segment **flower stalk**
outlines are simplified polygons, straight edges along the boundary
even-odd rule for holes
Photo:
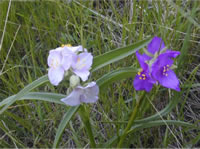
[[[89,114],[87,110],[86,110],[84,105],[81,105],[79,111],[79,115],[80,115],[86,129],[86,131],[89,137],[90,143],[90,148],[96,148],[96,145],[94,137],[92,130],[91,123],[90,124]]]
[[[135,106],[132,112],[131,116],[125,129],[123,134],[121,135],[120,140],[117,146],[117,148],[121,148],[124,141],[128,133],[127,133],[133,124],[135,119],[136,119],[136,118],[140,104],[142,100],[145,96],[145,92],[143,92],[138,101],[137,101]]]

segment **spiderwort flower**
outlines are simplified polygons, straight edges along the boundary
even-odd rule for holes
[[[85,81],[87,80],[90,73],[89,71],[91,67],[93,60],[93,56],[90,54],[92,53],[84,52],[74,57],[73,58],[72,69],[73,67],[73,72],[83,80],[81,81]]]
[[[75,46],[73,47],[69,44],[65,45],[62,45],[62,46],[52,50],[50,50],[48,58],[48,66],[50,67],[48,71],[48,76],[51,83],[52,84],[56,86],[62,81],[65,75],[72,66],[73,66],[73,69],[74,73],[78,75],[84,81],[86,81],[87,80],[90,73],[89,74],[89,70],[92,64],[92,60],[93,58],[91,54],[87,52],[87,49],[86,49],[81,46]],[[79,52],[84,52],[80,54],[79,53]]]
[[[95,83],[97,82],[91,82],[85,87],[81,86],[77,86],[67,97],[61,99],[61,101],[68,105],[72,106],[76,106],[82,103],[94,103],[98,100],[99,88],[97,84]]]
[[[50,67],[48,71],[48,76],[51,83],[52,84],[56,86],[62,81],[64,77],[64,73],[68,71],[72,64],[72,59],[76,54],[73,52],[78,51],[79,51],[82,46],[75,47],[71,47],[71,45],[66,45],[63,47],[59,47],[53,50],[50,50],[48,58],[48,66]]]
[[[160,83],[162,86],[173,89],[177,91],[180,91],[179,85],[179,81],[174,72],[170,69],[173,63],[172,57],[173,58],[177,57],[180,53],[179,51],[174,51],[167,49],[166,49],[165,45],[162,39],[158,37],[154,37],[150,43],[148,44],[147,49],[148,52],[153,55],[153,57],[149,57],[151,56],[144,54],[140,55],[137,51],[136,54],[137,57],[141,67],[142,67],[142,71],[137,74],[134,81],[134,88],[137,90],[143,90],[150,91],[153,86],[156,82]]]
[[[176,51],[167,51],[167,52],[160,55],[158,57],[154,63],[152,65],[152,74],[153,78],[157,80],[161,85],[167,88],[169,88],[173,89],[177,91],[180,91],[179,85],[179,81],[174,72],[174,71],[169,68],[173,65],[173,60],[170,58],[174,58],[180,54],[180,52]]]
[[[149,59],[148,57],[144,55],[140,55],[138,51],[137,50],[136,55],[138,60],[142,69],[142,70],[138,72],[134,80],[133,84],[135,89],[138,90],[146,90],[148,92],[152,89],[153,85],[155,82],[151,77],[149,69],[149,67],[145,61]]]

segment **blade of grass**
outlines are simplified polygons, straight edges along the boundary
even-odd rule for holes
[[[57,148],[59,143],[60,138],[66,126],[69,122],[73,116],[77,111],[79,108],[79,106],[74,106],[76,107],[70,107],[68,111],[67,111],[63,117],[63,118],[60,123],[57,130],[53,145],[53,148]]]

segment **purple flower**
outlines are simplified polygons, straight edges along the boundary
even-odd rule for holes
[[[92,53],[84,52],[74,57],[73,58],[72,69],[73,67],[73,72],[83,80],[81,81],[85,81],[87,80],[90,73],[89,71],[91,67],[93,60],[93,56],[90,54]]]
[[[169,88],[173,89],[177,91],[180,91],[179,85],[179,81],[175,74],[173,70],[170,69],[173,63],[173,60],[170,58],[174,58],[180,54],[180,52],[176,51],[167,51],[167,52],[160,55],[158,57],[156,60],[152,65],[152,71],[151,73],[154,79],[155,79],[163,86],[167,88]]]
[[[153,55],[155,57],[151,57],[145,54],[142,54],[142,55],[137,52],[136,51],[136,55],[142,69],[136,76],[134,82],[134,88],[137,90],[146,90],[148,93],[152,88],[155,83],[155,82],[159,82],[162,86],[173,89],[177,91],[180,91],[179,85],[179,81],[175,74],[170,68],[172,66],[173,62],[172,58],[173,58],[177,57],[180,53],[179,51],[175,51],[169,50],[163,51],[161,50],[165,48],[165,45],[162,39],[158,37],[154,37],[150,43],[148,44],[147,51]],[[156,54],[157,51],[160,56]]]
[[[142,71],[138,72],[134,80],[133,84],[135,89],[138,90],[146,90],[148,92],[152,89],[153,85],[155,82],[151,77],[149,69],[149,67],[145,61],[149,59],[149,58],[144,55],[140,55],[138,52],[137,50],[136,55],[142,69]]]
[[[97,82],[90,82],[86,87],[78,86],[65,98],[62,98],[61,101],[68,105],[72,106],[76,106],[82,103],[94,103],[98,100],[99,88],[97,84],[95,83]]]

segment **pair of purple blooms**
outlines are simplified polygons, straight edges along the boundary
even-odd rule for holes
[[[178,51],[174,51],[167,49],[166,48],[164,43],[162,39],[158,37],[154,37],[147,47],[147,51],[148,55],[144,53],[145,54],[140,54],[137,50],[136,55],[138,60],[141,67],[141,71],[138,72],[133,83],[134,88],[137,90],[144,90],[148,92],[152,89],[153,85],[158,83],[163,86],[167,88],[173,89],[180,92],[179,81],[174,71],[171,68],[173,64],[173,62],[172,58],[178,57],[177,56],[181,53]]]
[[[74,75],[71,76],[70,80],[70,84],[75,84],[75,87],[71,93],[65,98],[61,99],[61,101],[68,105],[73,106],[80,105],[78,104],[85,103],[93,103],[97,101],[98,100],[99,88],[96,83],[97,82],[92,82],[88,83],[85,87],[79,85],[80,81],[79,76],[83,82],[87,80],[88,80],[88,76],[90,75],[90,71],[89,71],[92,65],[93,61],[93,57],[90,52],[89,54],[86,48],[85,50],[82,46],[78,46],[72,47],[72,46],[68,44],[69,45],[64,45],[61,47],[57,48],[53,50],[50,50],[48,58],[48,67],[49,65],[48,73],[48,77],[51,83],[52,84],[56,86],[62,81],[65,76],[69,74],[68,72],[71,71]]]

